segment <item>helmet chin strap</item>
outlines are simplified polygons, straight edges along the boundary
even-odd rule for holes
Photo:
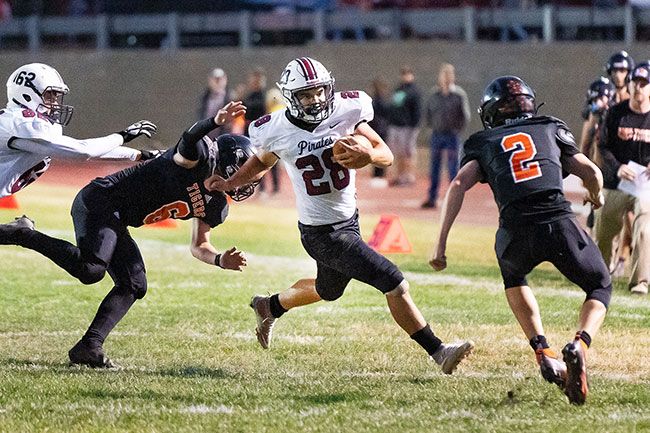
[[[22,108],[27,109],[29,108],[22,103],[18,101],[14,98],[12,98],[12,102],[21,107]]]

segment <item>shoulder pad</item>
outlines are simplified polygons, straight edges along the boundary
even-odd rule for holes
[[[29,138],[50,140],[58,137],[62,135],[62,127],[58,124],[53,124],[47,120],[46,120],[36,116],[24,118],[22,117],[16,119],[14,126],[14,135],[19,138]]]
[[[548,119],[553,122],[557,124],[558,126],[562,128],[569,129],[568,125],[562,120],[558,118],[552,116],[548,116]]]

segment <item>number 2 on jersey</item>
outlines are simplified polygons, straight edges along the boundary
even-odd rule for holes
[[[504,136],[501,141],[501,147],[506,152],[516,149],[510,156],[510,169],[515,183],[527,181],[541,176],[542,173],[538,162],[529,162],[534,158],[537,153],[537,149],[531,136],[525,133],[518,133]]]
[[[330,182],[337,190],[341,190],[348,186],[350,182],[350,173],[346,168],[333,161],[333,152],[332,148],[326,148],[322,154],[322,162],[317,156],[312,154],[301,157],[296,160],[296,167],[301,169],[311,168],[302,172],[302,176],[305,183],[307,193],[311,196],[326,194],[331,192]],[[326,173],[323,164],[330,172],[330,180],[324,179]]]

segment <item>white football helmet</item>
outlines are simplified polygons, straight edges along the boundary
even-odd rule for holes
[[[320,62],[308,57],[302,57],[293,60],[286,66],[277,85],[287,103],[288,110],[292,117],[310,123],[318,123],[327,118],[332,113],[334,106],[334,79],[329,72]],[[307,106],[303,106],[296,96],[297,92],[318,87],[323,87],[325,96],[323,100]]]
[[[73,112],[73,106],[63,104],[63,96],[68,93],[69,89],[58,72],[50,66],[40,63],[31,63],[20,67],[11,74],[7,81],[7,96],[8,100],[7,107],[20,107],[30,109],[45,116],[52,121],[65,126],[69,123]]]

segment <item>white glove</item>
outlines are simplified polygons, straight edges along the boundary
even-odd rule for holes
[[[156,125],[151,122],[147,120],[142,120],[134,123],[118,133],[123,137],[125,143],[127,143],[141,135],[145,135],[149,138],[156,133],[157,129]]]

